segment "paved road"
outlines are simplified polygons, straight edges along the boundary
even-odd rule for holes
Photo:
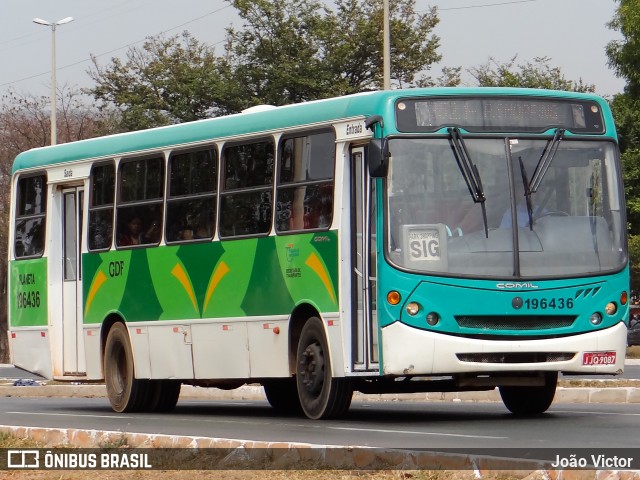
[[[115,414],[105,398],[0,398],[0,425],[48,427],[196,436],[264,441],[298,442],[333,445],[354,445],[390,448],[557,448],[561,447],[610,448],[639,447],[637,433],[640,429],[640,404],[553,404],[549,413],[538,418],[519,419],[509,414],[502,404],[458,402],[443,403],[407,402],[355,402],[345,419],[338,421],[314,421],[303,418],[279,416],[264,401],[205,401],[181,400],[172,414]]]
[[[624,374],[618,377],[614,377],[609,375],[597,376],[563,376],[563,378],[570,379],[583,378],[590,379],[612,379],[616,378],[631,379],[640,379],[640,360],[633,360],[634,364],[626,364]],[[43,378],[35,374],[26,371],[9,364],[0,364],[0,379],[33,379],[44,380]]]

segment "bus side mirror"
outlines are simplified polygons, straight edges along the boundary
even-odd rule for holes
[[[383,178],[387,176],[388,172],[389,159],[390,157],[386,140],[385,139],[371,138],[368,148],[367,157],[370,177],[375,178]]]

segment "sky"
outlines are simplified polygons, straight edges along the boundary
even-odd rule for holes
[[[97,56],[100,66],[108,65],[112,57],[125,57],[128,48],[142,45],[145,38],[163,33],[170,36],[187,30],[200,41],[215,47],[218,53],[222,53],[226,27],[232,25],[236,28],[243,26],[233,8],[224,0],[114,0],[103,2],[82,0],[1,0],[0,27],[0,97],[10,89],[34,95],[49,95],[51,84],[51,28],[33,23],[32,19],[38,17],[53,22],[71,16],[75,21],[56,27],[57,86],[91,87],[93,83],[86,71],[91,67],[90,55]],[[595,85],[597,94],[609,97],[622,91],[625,83],[607,65],[605,47],[608,42],[621,39],[620,34],[607,27],[618,4],[615,0],[416,0],[416,11],[423,12],[432,6],[438,7],[439,24],[433,33],[440,37],[439,53],[444,57],[432,70],[435,77],[443,66],[463,68],[463,84],[472,85],[474,80],[465,69],[486,64],[491,56],[502,64],[517,55],[516,64],[532,63],[535,57],[549,57],[551,66],[560,68],[567,79]]]

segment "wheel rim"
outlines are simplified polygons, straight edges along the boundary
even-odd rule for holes
[[[321,394],[324,381],[325,362],[323,352],[319,343],[312,343],[305,348],[300,363],[300,371],[302,383],[308,393],[315,397]]]

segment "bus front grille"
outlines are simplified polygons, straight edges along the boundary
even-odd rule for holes
[[[540,315],[528,316],[514,316],[509,315],[505,316],[455,316],[456,321],[460,327],[487,330],[517,330],[521,331],[540,330],[546,330],[571,327],[576,319],[576,316],[561,316],[557,315],[549,316]]]
[[[568,361],[574,359],[575,353],[569,352],[499,352],[497,353],[463,353],[457,354],[458,359],[463,362],[476,363],[489,363],[506,364],[529,363],[544,363],[551,362]]]

